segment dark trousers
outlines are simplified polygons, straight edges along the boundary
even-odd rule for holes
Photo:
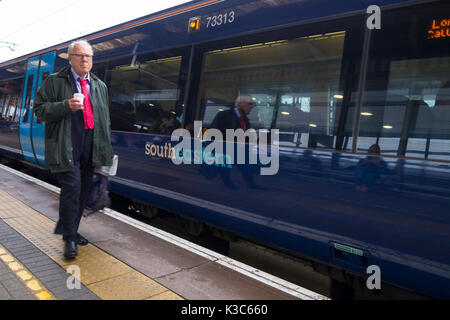
[[[94,168],[92,165],[92,132],[85,135],[80,143],[74,143],[75,147],[73,151],[74,166],[73,170],[69,172],[57,173],[56,175],[61,188],[59,208],[59,217],[54,234],[62,234],[65,240],[70,241],[76,241],[78,229],[82,215],[84,209],[87,201],[89,188],[91,184]]]

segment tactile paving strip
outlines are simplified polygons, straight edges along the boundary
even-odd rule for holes
[[[21,263],[12,255],[0,244],[0,258],[3,262],[15,275],[28,289],[37,299],[42,300],[56,300],[56,298],[36,277]]]
[[[78,257],[74,260],[63,260],[64,241],[61,236],[53,234],[56,223],[12,197],[0,189],[0,217],[8,224],[66,270],[70,266],[77,265],[80,269],[80,281],[101,299],[132,300],[152,299],[181,300],[182,298],[134,269],[91,244],[84,246],[78,246]]]

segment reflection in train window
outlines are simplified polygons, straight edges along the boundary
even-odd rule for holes
[[[34,76],[32,73],[30,76],[29,74],[27,81],[27,85],[25,99],[24,109],[24,113],[22,121],[23,122],[25,123],[28,122],[29,113],[30,113],[31,98],[32,90],[33,86]]]
[[[43,73],[42,78],[42,83],[46,80],[50,73],[50,72],[47,71]]]
[[[366,93],[366,103],[361,112],[361,128],[358,140],[358,150],[363,151],[368,149],[371,144],[377,143],[381,146],[382,153],[401,156],[436,159],[443,159],[450,160],[450,107],[449,90],[450,58],[436,58],[392,61],[389,72],[388,88],[386,92],[371,91]],[[382,95],[384,100],[379,100]]]
[[[4,112],[3,110],[4,108],[6,112],[6,105],[7,95],[0,92],[0,120],[4,120],[4,115],[3,117]]]
[[[368,68],[368,76],[363,105],[359,116],[360,126],[357,144],[357,152],[366,152],[372,144],[378,144],[382,154],[403,157],[429,159],[450,160],[450,55],[447,48],[450,43],[447,39],[429,39],[424,31],[429,21],[438,13],[423,11],[414,13],[412,18],[410,13],[403,12],[394,16],[386,15],[384,28],[374,36]],[[398,38],[394,31],[404,22],[404,28],[410,32],[407,37]],[[435,12],[440,12],[443,8],[437,8]]]
[[[171,132],[181,126],[180,122],[182,110],[180,99],[179,76],[182,56],[172,57],[152,60],[139,63],[133,66],[128,65],[120,65],[114,67],[108,71],[110,79],[110,91],[113,93],[111,99],[111,124],[113,130],[141,132],[160,134],[171,134]]]
[[[280,140],[285,145],[306,147],[333,148],[335,143],[334,134],[337,123],[336,105],[340,96],[338,92],[345,35],[345,31],[332,33],[307,36],[291,40],[282,40],[211,51],[205,54],[200,87],[200,114],[196,117],[203,120],[204,127],[209,126],[217,113],[233,106],[235,98],[240,94],[249,94],[255,98],[255,106],[249,116],[251,128],[264,129],[276,128],[280,130]]]
[[[43,73],[42,76],[41,83],[42,83],[46,80],[50,73],[51,72],[47,71]],[[36,123],[39,124],[43,123],[43,121],[40,121],[42,120],[36,118]]]
[[[0,120],[12,121],[17,122],[19,113],[18,110],[20,105],[19,100],[22,84],[23,86],[23,79],[17,79],[13,80],[7,81],[0,83]]]

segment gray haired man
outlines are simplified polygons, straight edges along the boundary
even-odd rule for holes
[[[56,73],[49,76],[42,85],[35,97],[34,111],[38,119],[45,122],[45,162],[49,165],[51,172],[55,174],[61,187],[59,210],[59,218],[54,233],[63,235],[65,242],[64,257],[69,258],[75,258],[78,254],[77,245],[85,245],[89,242],[78,233],[79,226],[92,178],[94,167],[112,165],[112,150],[110,136],[110,120],[108,104],[108,91],[106,85],[97,77],[91,71],[93,63],[93,50],[87,41],[81,40],[73,43],[68,48],[69,66]],[[83,94],[83,102],[73,97],[75,93]]]

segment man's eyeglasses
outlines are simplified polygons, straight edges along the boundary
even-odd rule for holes
[[[69,54],[76,57],[79,59],[86,58],[87,60],[91,60],[93,56],[92,55],[82,54]]]

